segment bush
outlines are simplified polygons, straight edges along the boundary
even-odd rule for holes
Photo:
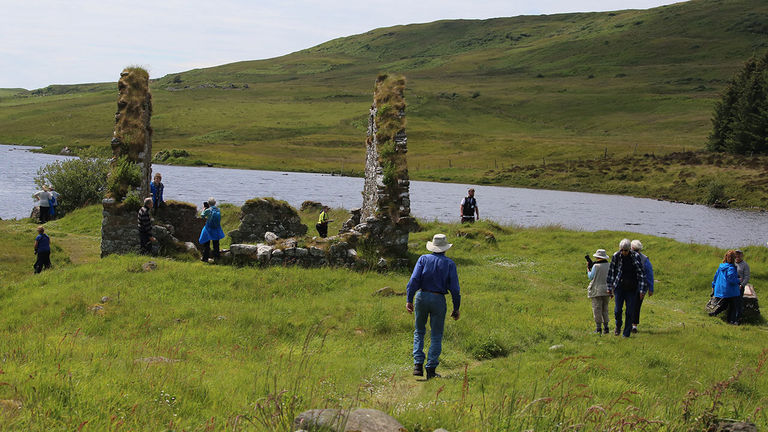
[[[125,157],[121,157],[114,166],[108,177],[107,186],[111,197],[118,201],[122,201],[128,192],[141,185],[141,170],[139,166],[130,161]]]
[[[34,181],[37,186],[50,185],[61,195],[59,201],[59,210],[64,213],[71,211],[77,208],[100,202],[103,198],[107,185],[107,175],[109,171],[109,161],[101,158],[81,158],[62,161],[58,161],[44,166],[39,169]]]

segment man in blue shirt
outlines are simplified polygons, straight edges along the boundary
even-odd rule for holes
[[[36,261],[33,266],[34,268],[34,273],[40,273],[43,268],[48,269],[51,267],[50,256],[50,239],[44,232],[44,227],[42,226],[37,227],[38,235],[35,240],[34,246],[34,250],[37,257]]]
[[[615,303],[614,311],[616,326],[614,333],[617,337],[620,333],[625,337],[630,337],[632,324],[637,307],[637,302],[644,297],[647,290],[645,273],[640,256],[637,252],[631,250],[631,243],[629,239],[624,239],[620,241],[619,250],[613,255],[608,274],[607,283],[609,293],[614,295]],[[626,306],[623,332],[621,331],[622,323],[622,308]]]
[[[434,371],[438,365],[441,352],[444,323],[447,309],[445,295],[450,292],[453,304],[453,311],[450,316],[455,320],[459,320],[460,290],[455,262],[445,256],[445,252],[452,246],[447,240],[445,234],[435,234],[432,241],[427,242],[427,249],[434,253],[427,255],[423,255],[418,259],[407,287],[407,299],[406,308],[409,313],[415,312],[415,325],[413,349],[414,367],[413,375],[422,377],[426,368],[428,379],[440,376]],[[428,318],[431,326],[431,340],[425,369],[424,364],[425,356],[423,350],[426,325]]]

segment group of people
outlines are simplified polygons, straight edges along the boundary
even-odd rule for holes
[[[60,202],[60,194],[54,190],[53,186],[49,185],[44,185],[42,190],[36,192],[31,196],[38,200],[39,216],[39,221],[44,224],[48,221],[56,218],[57,214],[57,209]]]
[[[587,290],[587,295],[591,299],[593,315],[596,327],[594,333],[601,334],[610,332],[609,323],[609,311],[610,299],[614,298],[614,314],[615,324],[614,335],[628,337],[633,333],[637,333],[640,320],[640,312],[645,295],[652,296],[654,291],[654,282],[653,267],[648,257],[641,252],[643,245],[639,240],[622,239],[619,244],[619,250],[613,254],[610,263],[605,249],[598,249],[593,255],[595,262],[587,257],[587,275],[590,281]]]

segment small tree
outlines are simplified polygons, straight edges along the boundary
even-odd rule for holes
[[[725,152],[736,154],[768,153],[768,52],[761,58],[751,57],[743,67],[730,81],[722,96],[720,101],[716,103],[712,120],[713,130],[709,137],[708,149],[712,151]]]
[[[55,162],[42,167],[38,170],[34,181],[37,186],[41,188],[45,185],[50,185],[61,195],[59,209],[64,212],[68,212],[80,207],[101,202],[105,193],[107,182],[107,175],[109,171],[109,160],[98,158],[79,158]]]

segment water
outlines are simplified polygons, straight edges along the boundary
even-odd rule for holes
[[[726,248],[765,244],[768,239],[768,213],[713,208],[622,196],[490,186],[474,186],[481,218],[524,226],[558,225],[571,229],[588,231],[607,230],[628,231],[667,237],[680,241],[713,245]],[[322,174],[277,172],[200,167],[187,167],[154,165],[154,170],[163,174],[166,198],[194,203],[201,207],[202,202],[212,195],[218,201],[240,205],[249,198],[270,196],[286,201],[297,209],[304,200],[318,201],[333,207],[353,208],[361,206],[363,179]],[[32,180],[40,166],[68,157],[33,153],[24,147],[0,145],[0,217],[4,219],[27,217],[35,203],[31,196],[37,189]],[[460,201],[470,185],[413,181],[410,189],[413,215],[424,220],[458,221]]]

